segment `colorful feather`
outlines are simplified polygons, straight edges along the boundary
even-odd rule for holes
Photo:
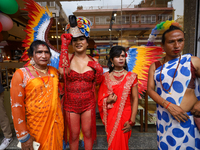
[[[22,60],[25,61],[29,60],[29,58],[27,54],[27,50],[28,50],[32,42],[36,40],[40,40],[44,41],[49,45],[52,56],[51,57],[51,63],[50,65],[55,67],[58,68],[59,61],[59,57],[60,55],[59,51],[54,48],[49,42],[47,38],[48,37],[47,35],[50,28],[52,24],[53,20],[52,16],[52,12],[49,11],[48,7],[44,8],[46,7],[41,6],[33,0],[23,0],[26,2],[25,5],[26,6],[24,10],[28,11],[28,15],[30,19],[28,22],[28,23],[25,30],[23,30],[27,33],[26,37],[27,38],[23,40],[23,47],[25,47],[25,52],[23,53]]]
[[[142,46],[134,46],[130,47],[127,53],[127,57],[128,71],[131,71],[137,74],[138,76],[138,91],[141,95],[142,94],[147,90],[148,72],[150,65],[154,62],[161,58],[162,58],[163,51],[161,47],[151,46],[152,47]]]

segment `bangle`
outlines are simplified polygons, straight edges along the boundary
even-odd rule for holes
[[[24,139],[18,140],[22,143],[23,143],[29,140],[30,138],[30,134],[28,133]]]
[[[135,124],[135,122],[132,122],[129,118],[129,124],[132,126],[136,125]]]
[[[168,108],[171,103],[172,102],[169,102],[166,107],[166,110]]]

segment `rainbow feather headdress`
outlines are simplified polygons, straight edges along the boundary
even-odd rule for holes
[[[161,23],[156,25],[154,29],[152,29],[151,34],[149,36],[147,46],[153,46],[153,44],[156,38],[157,34],[161,33],[160,32],[160,31],[170,29],[168,28],[172,25],[180,27],[182,27],[178,24],[180,23],[178,23],[173,20],[169,21],[171,20],[166,20],[165,22],[161,22]]]
[[[69,22],[66,26],[66,33],[70,33],[74,36],[72,37],[77,37],[82,36],[89,37],[90,29],[91,25],[92,27],[92,22],[88,19],[85,17],[84,17],[78,16],[80,17],[76,17],[76,21],[75,20],[71,20],[76,22],[74,22],[75,25],[73,27],[71,22],[70,23],[70,19],[69,17]],[[75,17],[73,14],[72,17]]]
[[[41,6],[33,0],[24,0],[25,2],[25,6],[26,6],[24,10],[26,10],[30,19],[29,20],[25,30],[24,30],[27,34],[25,39],[23,41],[24,44],[21,46],[25,47],[25,52],[24,52],[22,57],[21,57],[23,61],[27,61],[30,60],[29,56],[26,54],[28,53],[27,51],[29,48],[32,42],[36,40],[41,40],[46,42],[50,48],[51,54],[52,54],[51,61],[51,66],[58,67],[59,59],[59,55],[60,57],[59,51],[49,43],[48,38],[48,33],[53,22],[53,17],[47,6],[46,8]]]

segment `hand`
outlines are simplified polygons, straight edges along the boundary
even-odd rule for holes
[[[197,117],[200,117],[200,101],[197,101],[193,107],[190,112]]]
[[[103,79],[103,69],[101,65],[96,61],[89,61],[87,65],[88,66],[95,70],[96,74],[95,72],[95,79],[97,84],[100,84]]]
[[[25,141],[27,142],[21,143],[22,149],[23,150],[34,150],[33,147],[33,141],[35,141],[35,138],[31,136],[30,136],[29,140]]]
[[[108,104],[113,103],[115,103],[117,99],[117,95],[116,95],[113,93],[109,95],[107,101]]]
[[[132,131],[132,126],[130,125],[128,121],[126,123],[125,121],[124,128],[121,130],[124,130],[124,133],[129,132],[131,129]]]
[[[181,107],[171,103],[168,107],[167,109],[172,116],[180,123],[180,121],[183,121],[184,122],[188,120],[189,116],[187,114]]]
[[[63,78],[64,73],[64,69],[61,67],[59,67],[58,70],[62,78]],[[70,68],[66,67],[65,70],[65,74],[69,74],[70,70]]]
[[[62,40],[61,50],[64,49],[68,49],[69,44],[71,43],[72,35],[73,34],[65,33],[61,35],[61,42]]]

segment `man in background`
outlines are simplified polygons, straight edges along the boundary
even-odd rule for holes
[[[0,126],[2,130],[4,135],[4,139],[3,139],[1,144],[0,146],[0,150],[4,150],[12,141],[13,140],[12,137],[12,133],[9,120],[6,113],[4,106],[4,89],[0,81]]]

